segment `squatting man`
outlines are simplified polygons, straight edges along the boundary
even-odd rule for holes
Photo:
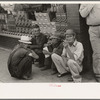
[[[64,49],[63,47],[62,55],[60,56],[54,53],[53,55],[52,53],[52,59],[55,64],[57,69],[60,74],[58,75],[59,77],[64,75],[66,73],[71,72],[72,78],[74,82],[81,82],[82,80],[82,76],[81,78],[80,72],[81,72],[83,68],[82,63],[84,57],[83,53],[84,51],[82,43],[78,42],[76,39],[76,34],[72,29],[68,29],[65,33],[65,37],[66,36],[64,41],[63,43]]]

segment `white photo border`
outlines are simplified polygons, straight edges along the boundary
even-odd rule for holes
[[[72,99],[100,99],[100,83],[0,83],[0,99],[69,99],[67,100]],[[99,1],[70,1],[72,2],[68,1],[63,1],[65,2],[59,1],[45,1],[47,2],[43,1],[37,1],[39,2],[33,1],[26,1],[22,2],[18,1],[9,1],[3,2],[5,1],[0,1],[0,3],[19,3],[17,4],[24,3],[54,3],[62,4],[65,3],[70,4],[87,3],[100,3]],[[60,85],[60,87],[57,86]]]

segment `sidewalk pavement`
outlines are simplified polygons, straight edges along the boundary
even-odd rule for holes
[[[33,71],[32,80],[21,80],[11,77],[8,70],[7,66],[7,62],[9,54],[10,54],[11,50],[5,49],[0,47],[0,83],[46,83],[50,82],[51,83],[61,83],[59,82],[64,83],[68,83],[67,79],[71,77],[70,75],[67,75],[60,78],[57,77],[57,74],[53,75],[51,75],[52,70],[51,69],[43,71],[39,70],[41,69],[39,68],[35,65],[32,66]],[[92,72],[88,72],[82,75],[83,79],[82,82],[85,83],[90,83],[88,82],[94,83],[96,82],[93,76]]]

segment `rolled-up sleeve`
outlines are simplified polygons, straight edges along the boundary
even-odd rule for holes
[[[81,4],[79,11],[81,16],[85,18],[86,17],[88,16],[92,9],[94,5],[95,4]]]

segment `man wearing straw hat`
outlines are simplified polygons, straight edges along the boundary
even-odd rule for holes
[[[20,43],[16,46],[15,47],[10,54],[8,60],[8,69],[12,77],[18,78],[21,79],[26,79],[27,80],[33,78],[31,77],[32,71],[32,60],[33,58],[38,59],[38,55],[34,52],[26,47],[30,44],[31,44],[30,39],[30,37],[26,36],[21,36],[21,39],[19,41]]]

